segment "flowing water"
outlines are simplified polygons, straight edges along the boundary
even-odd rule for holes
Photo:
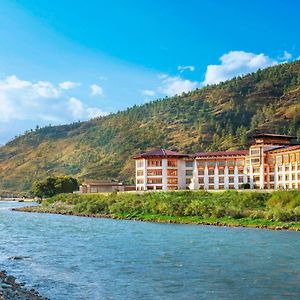
[[[162,224],[56,215],[16,212],[11,211],[10,207],[29,205],[24,203],[0,202],[0,267],[16,277],[20,281],[26,282],[27,286],[36,288],[41,294],[52,299],[271,299],[300,299],[300,233],[296,232],[186,225]],[[23,256],[23,259],[9,259],[14,256]]]

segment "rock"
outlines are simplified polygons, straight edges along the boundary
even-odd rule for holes
[[[20,260],[32,258],[29,256],[13,256],[8,259],[10,260]]]

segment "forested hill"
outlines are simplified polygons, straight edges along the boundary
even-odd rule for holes
[[[300,139],[300,60],[291,63],[274,66],[242,77],[238,77],[224,83],[199,89],[170,98],[159,100],[140,106],[135,106],[121,112],[89,121],[69,125],[41,128],[17,138],[0,148],[0,190],[28,190],[33,180],[50,175],[73,175],[81,178],[118,179],[126,182],[132,180],[134,176],[134,163],[132,159],[133,155],[154,147],[163,147],[189,153],[206,150],[229,149],[244,148],[247,142],[247,136],[256,131],[298,135]]]

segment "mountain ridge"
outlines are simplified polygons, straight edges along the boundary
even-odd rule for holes
[[[248,136],[255,132],[266,132],[296,135],[300,141],[300,60],[259,70],[254,73],[239,76],[222,83],[208,86],[168,98],[161,99],[102,117],[66,125],[50,126],[36,129],[16,138],[0,148],[0,190],[10,190],[25,191],[30,189],[33,180],[52,175],[70,175],[82,178],[120,180],[127,182],[132,182],[134,175],[134,163],[131,156],[156,147],[191,153],[210,150],[227,150],[242,149],[246,147]]]

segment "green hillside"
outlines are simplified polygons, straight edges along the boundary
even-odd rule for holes
[[[154,147],[163,147],[190,153],[203,150],[230,149],[242,148],[247,146],[247,136],[256,131],[263,131],[275,133],[287,133],[295,135],[300,139],[300,60],[292,63],[278,65],[242,77],[238,77],[224,83],[199,89],[170,98],[162,99],[140,106],[135,106],[124,111],[88,121],[69,125],[44,127],[27,133],[17,138],[0,148],[0,190],[28,190],[33,180],[50,175],[72,175],[82,178],[115,179],[130,182],[134,176],[134,163],[132,159],[133,155]]]

